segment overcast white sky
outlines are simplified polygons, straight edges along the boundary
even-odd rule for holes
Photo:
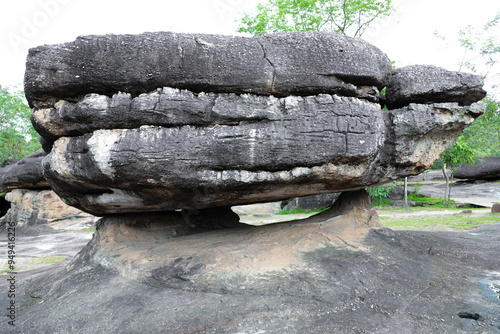
[[[28,48],[43,44],[59,43],[72,41],[80,35],[116,33],[141,33],[145,31],[167,31],[201,33],[236,34],[237,23],[234,21],[241,16],[242,12],[254,10],[256,4],[266,0],[144,0],[140,1],[108,0],[2,0],[0,23],[0,86],[21,85],[23,81],[25,60]],[[389,58],[396,61],[397,66],[416,64],[432,64],[454,70],[458,69],[458,63],[463,55],[460,49],[445,48],[442,42],[432,36],[436,29],[451,41],[456,40],[458,30],[469,24],[481,27],[497,13],[500,12],[500,0],[393,0],[397,13],[377,24],[362,37],[371,42],[388,54]]]

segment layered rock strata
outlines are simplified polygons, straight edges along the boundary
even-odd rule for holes
[[[32,49],[28,57],[25,88],[30,104],[34,106],[33,123],[42,136],[45,149],[51,153],[44,160],[44,170],[52,188],[69,204],[96,215],[203,208],[282,200],[291,197],[361,189],[427,170],[439,156],[482,111],[477,106],[466,106],[478,99],[476,86],[464,84],[459,89],[472,97],[451,103],[437,103],[413,104],[409,97],[401,108],[387,111],[378,103],[378,91],[389,83],[391,63],[383,52],[361,40],[328,33],[281,33],[250,38],[225,36],[151,33],[142,35],[96,36],[81,37],[74,42]],[[388,93],[397,96],[400,89],[393,85]],[[459,75],[449,71],[450,78]]]
[[[392,73],[386,92],[386,103],[389,108],[399,108],[408,105],[408,103],[424,103],[422,104],[441,102],[457,102],[461,105],[468,105],[480,100],[486,96],[486,91],[483,90],[484,81],[482,77],[468,73],[450,71],[431,65],[413,65],[395,69]]]
[[[49,185],[43,174],[42,160],[47,154],[42,150],[40,150],[22,159],[12,161],[10,164],[7,164],[0,169],[0,192],[8,192],[12,190],[21,188],[26,189],[50,189]]]
[[[66,204],[50,189],[49,184],[43,174],[42,160],[47,155],[42,149],[24,158],[17,160],[13,160],[0,169],[0,192],[6,192],[5,197],[0,197],[0,231],[11,223],[16,224],[17,235],[37,235],[41,233],[58,232],[65,230],[83,230],[93,226],[99,218]]]
[[[5,226],[10,226],[9,223],[16,223],[16,230],[19,235],[37,235],[47,233],[67,231],[76,231],[89,229],[101,217],[96,217],[64,203],[53,191],[49,190],[15,189],[6,194],[6,199],[10,204],[10,208],[3,217],[0,217],[0,230]]]
[[[372,94],[386,85],[392,65],[385,54],[372,45],[362,40],[336,34],[312,32],[302,33],[278,33],[251,38],[232,36],[157,32],[138,35],[112,35],[79,37],[73,42],[58,45],[42,46],[31,49],[27,60],[25,82],[25,93],[31,106],[45,104],[47,100],[81,96],[90,93],[111,95],[121,91],[136,95],[166,86],[189,89],[194,92],[216,92],[249,93],[280,96],[326,93],[366,97],[377,100],[378,94]]]

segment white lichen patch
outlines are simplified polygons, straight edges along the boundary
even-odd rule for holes
[[[92,155],[98,167],[103,174],[111,178],[115,177],[114,176],[115,170],[112,165],[111,156],[115,145],[118,141],[125,130],[99,130],[94,132],[92,136],[88,141],[89,148]]]
[[[71,169],[66,158],[67,146],[71,139],[66,137],[60,137],[54,144],[51,153],[42,160],[44,165],[48,163],[52,172],[57,174],[61,178],[68,179],[72,179]]]
[[[112,193],[106,193],[96,196],[92,201],[100,205],[113,205],[118,206],[123,209],[124,208],[135,208],[144,206],[145,204],[142,199],[131,191],[127,191],[120,189],[111,188]]]

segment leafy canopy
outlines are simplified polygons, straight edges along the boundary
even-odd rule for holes
[[[0,163],[7,159],[17,158],[21,158],[38,150],[40,147],[38,140],[39,136],[34,129],[30,121],[31,114],[31,110],[25,103],[22,90],[12,93],[7,89],[0,86]]]
[[[253,15],[245,14],[241,20],[238,32],[245,32],[253,35],[283,31],[326,31],[335,32],[356,37],[360,37],[366,30],[372,22],[379,18],[390,15],[394,10],[392,6],[392,0],[269,0],[268,4],[257,4],[257,14]]]

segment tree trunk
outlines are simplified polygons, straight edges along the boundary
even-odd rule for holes
[[[445,195],[444,200],[445,198],[445,202],[448,202],[449,192],[449,177],[446,172],[446,165],[447,164],[443,163],[442,170],[444,176],[446,180]]]
[[[453,184],[454,178],[454,174],[452,171],[451,176],[451,178],[449,187],[448,192],[448,196],[447,200],[448,202],[451,201],[451,192]]]
[[[408,190],[407,177],[405,177],[404,180],[404,196],[405,210],[409,211],[408,198]]]

